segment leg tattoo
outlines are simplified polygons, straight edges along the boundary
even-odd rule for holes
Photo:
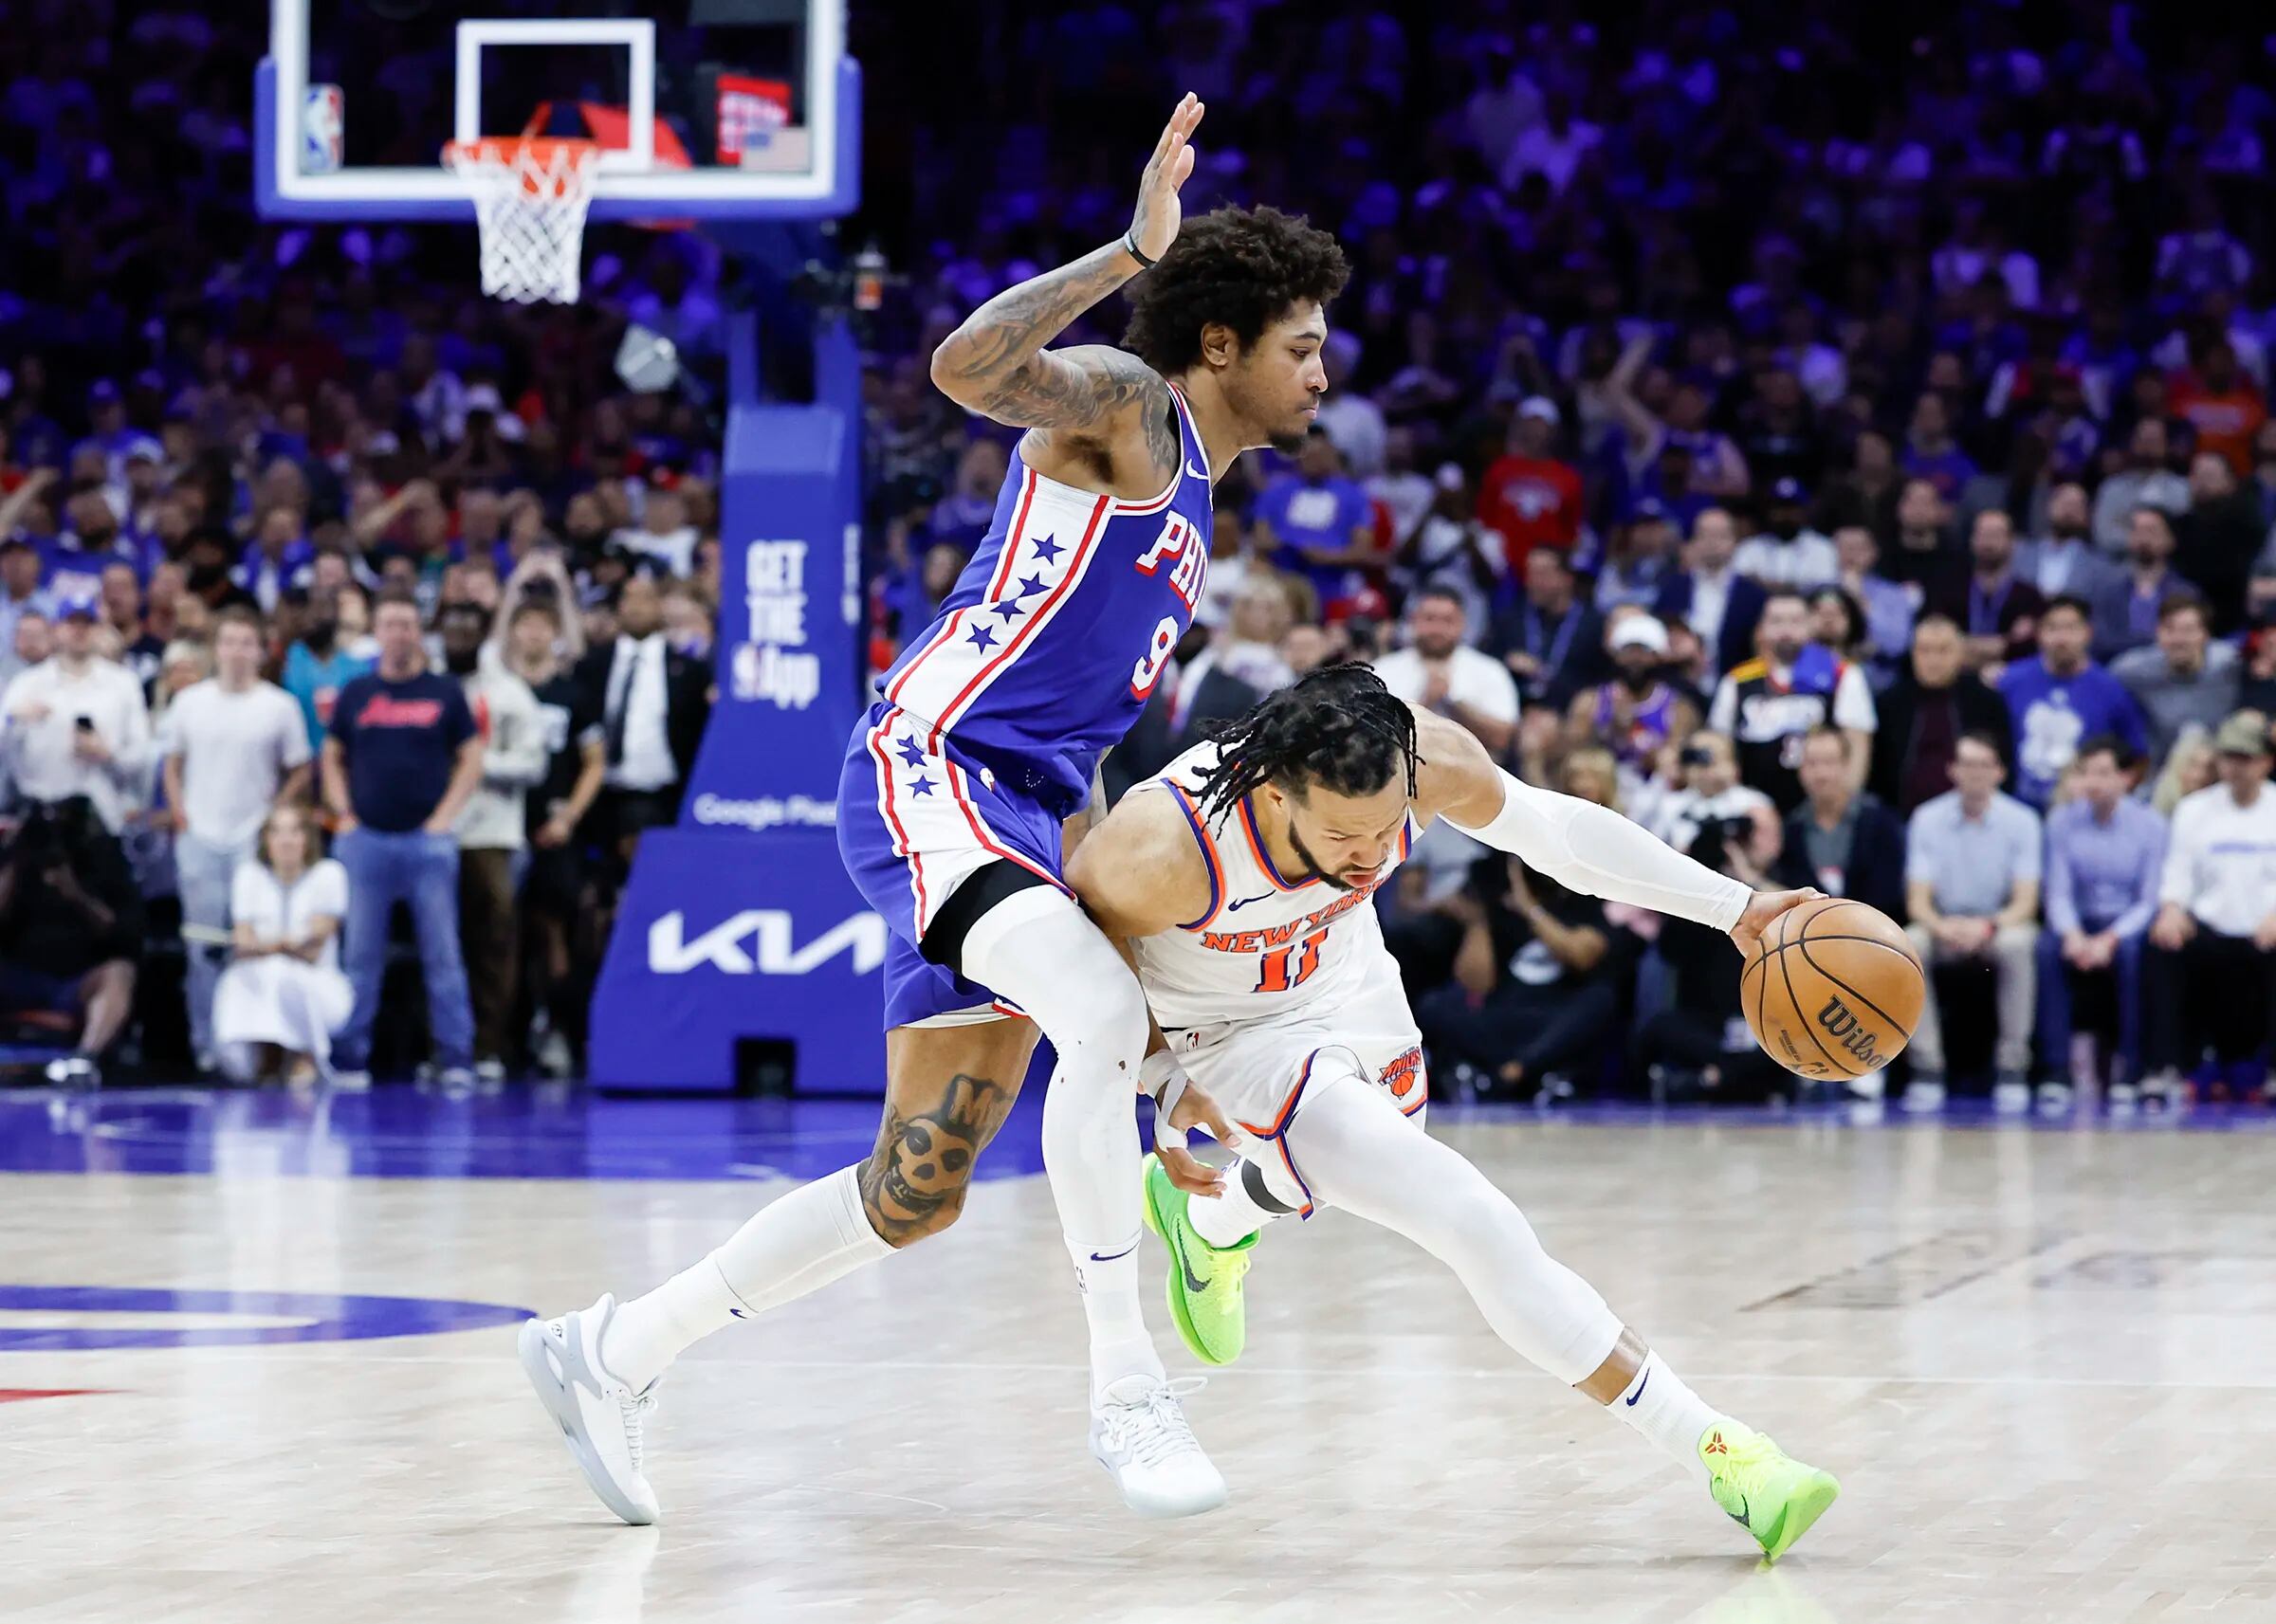
[[[1018,1089],[959,1072],[950,1077],[931,1108],[905,1115],[898,1101],[889,1098],[877,1143],[858,1177],[866,1213],[876,1232],[890,1244],[899,1248],[947,1227],[961,1209],[975,1159],[1005,1120]]]

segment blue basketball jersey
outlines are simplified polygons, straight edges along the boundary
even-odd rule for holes
[[[947,738],[1062,815],[1084,802],[1099,756],[1122,739],[1153,691],[1200,599],[1207,570],[1213,510],[1207,458],[1182,392],[1171,385],[1182,442],[1179,468],[1159,497],[1138,503],[1081,490],[1037,474],[1016,451],[987,534],[926,634],[912,642],[884,681],[885,698],[918,724],[931,749]]]

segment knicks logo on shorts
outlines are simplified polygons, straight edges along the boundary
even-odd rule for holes
[[[1378,1074],[1378,1083],[1389,1092],[1402,1114],[1409,1118],[1417,1117],[1429,1103],[1422,1051],[1418,1046],[1393,1058]]]
[[[1838,994],[1829,996],[1817,1017],[1819,1026],[1863,1068],[1870,1069],[1880,1065],[1881,1060],[1877,1049],[1878,1035],[1864,1027],[1861,1020]]]

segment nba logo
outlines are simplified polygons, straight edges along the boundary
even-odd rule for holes
[[[312,84],[305,89],[302,125],[301,166],[303,173],[315,174],[335,173],[342,167],[344,152],[344,96],[340,86],[331,84]]]

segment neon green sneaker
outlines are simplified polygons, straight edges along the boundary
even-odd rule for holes
[[[1710,1428],[1698,1441],[1698,1453],[1710,1474],[1709,1488],[1719,1506],[1757,1540],[1772,1562],[1790,1549],[1836,1499],[1841,1489],[1833,1475],[1787,1456],[1770,1437],[1726,1418]]]
[[[1163,1239],[1171,1257],[1166,1285],[1167,1305],[1182,1338],[1196,1358],[1208,1365],[1228,1365],[1239,1357],[1245,1342],[1245,1309],[1241,1282],[1250,1266],[1255,1233],[1231,1248],[1214,1248],[1193,1228],[1188,1217],[1189,1195],[1174,1186],[1156,1155],[1146,1156],[1143,1168],[1144,1211],[1147,1227]]]

